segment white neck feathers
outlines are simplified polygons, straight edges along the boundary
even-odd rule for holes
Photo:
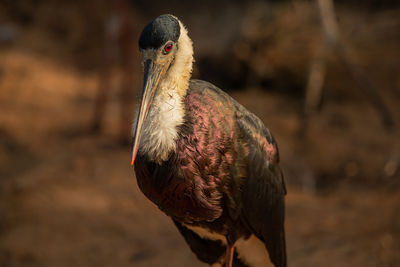
[[[178,128],[184,121],[185,112],[183,100],[187,92],[189,80],[191,76],[193,60],[193,53],[192,42],[188,36],[185,27],[180,22],[180,36],[177,43],[178,47],[174,60],[162,80],[161,80],[147,117],[140,143],[140,152],[146,154],[152,160],[159,163],[168,159],[170,153],[176,150],[176,141],[179,135]]]

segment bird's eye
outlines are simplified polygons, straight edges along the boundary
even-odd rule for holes
[[[164,52],[165,54],[169,53],[172,49],[173,48],[173,44],[169,43],[171,44],[167,44],[164,48]]]

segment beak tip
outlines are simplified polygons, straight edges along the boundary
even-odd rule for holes
[[[134,150],[132,154],[131,165],[132,167],[134,164],[134,163],[137,153],[138,152]]]

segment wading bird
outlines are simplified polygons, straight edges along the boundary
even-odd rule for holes
[[[161,15],[146,25],[140,36],[139,45],[143,57],[144,71],[144,82],[141,102],[134,129],[134,134],[132,159],[139,187],[146,196],[171,218],[190,247],[200,260],[214,266],[265,266],[269,263],[268,255],[273,264],[278,267],[286,267],[286,255],[284,225],[284,198],[286,191],[282,173],[278,164],[279,158],[277,145],[269,130],[265,127],[261,120],[217,87],[207,82],[199,80],[191,80],[193,53],[192,43],[183,24],[173,15]]]

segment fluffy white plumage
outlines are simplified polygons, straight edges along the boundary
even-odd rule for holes
[[[155,96],[145,124],[141,140],[140,151],[147,154],[149,158],[157,162],[160,162],[167,159],[170,152],[176,150],[176,145],[175,140],[177,139],[178,135],[177,127],[182,124],[184,119],[183,104],[179,95],[173,90],[167,93],[166,90],[160,90],[162,93]]]
[[[152,160],[159,163],[167,159],[170,152],[175,151],[176,147],[176,140],[178,136],[178,131],[177,127],[183,123],[185,114],[184,108],[183,99],[186,94],[187,89],[192,70],[193,58],[193,51],[192,42],[188,36],[186,28],[180,22],[180,36],[177,43],[178,47],[174,60],[159,85],[155,95],[145,123],[143,133],[140,142],[140,152],[146,154]]]

